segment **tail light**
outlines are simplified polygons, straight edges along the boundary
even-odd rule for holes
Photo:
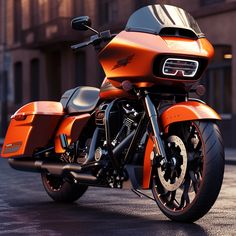
[[[188,77],[194,77],[197,72],[199,66],[199,62],[195,60],[186,59],[174,58],[170,58],[166,59],[163,65],[162,72],[165,75],[169,76]]]

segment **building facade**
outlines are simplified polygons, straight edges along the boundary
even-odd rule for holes
[[[100,30],[111,29],[113,33],[121,31],[124,27],[130,14],[136,9],[148,4],[163,3],[175,5],[183,8],[190,12],[197,20],[202,30],[215,47],[215,56],[204,76],[203,82],[208,90],[203,99],[219,112],[223,119],[222,125],[226,146],[236,147],[236,141],[233,136],[236,129],[236,106],[234,102],[236,94],[236,62],[233,57],[236,53],[236,34],[234,29],[236,24],[236,2],[232,0],[165,0],[161,1],[155,0],[70,0],[0,0],[0,85],[1,96],[0,109],[0,121],[2,125],[1,133],[2,137],[5,132],[5,127],[10,115],[23,104],[38,100],[59,100],[63,92],[75,86],[85,85],[99,86],[103,80],[104,74],[97,60],[96,53],[92,47],[87,48],[76,54],[71,51],[70,45],[84,40],[90,36],[90,32],[81,33],[71,30],[70,21],[73,16],[84,15],[90,15],[94,28]]]
[[[222,116],[221,128],[224,138],[225,146],[230,147],[236,147],[236,141],[234,134],[236,131],[236,102],[236,77],[236,32],[235,28],[236,20],[236,0],[230,0],[170,0],[168,3],[179,6],[191,12],[191,13],[196,19],[201,29],[205,34],[208,39],[213,45],[215,49],[215,55],[204,76],[203,83],[206,87],[206,95],[202,98]]]

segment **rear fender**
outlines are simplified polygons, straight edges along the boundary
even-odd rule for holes
[[[161,121],[162,129],[166,134],[168,131],[168,129],[171,124],[179,122],[198,120],[206,119],[215,120],[221,120],[220,116],[211,108],[205,104],[195,101],[188,101],[184,102],[178,103],[168,108],[162,113],[160,123]],[[143,184],[143,189],[147,189],[150,188],[150,184],[152,168],[152,164],[151,160],[154,142],[153,144],[151,137],[149,137],[147,142],[144,159],[144,163]]]

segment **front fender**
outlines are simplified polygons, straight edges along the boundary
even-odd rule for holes
[[[173,123],[186,121],[206,119],[217,120],[221,120],[220,116],[211,108],[205,104],[195,101],[186,101],[188,102],[184,102],[178,103],[168,108],[162,113],[160,121],[162,126],[163,131],[168,132],[168,127]],[[150,187],[151,173],[152,171],[151,158],[154,144],[150,136],[149,138],[146,147],[144,159],[143,183],[143,189],[149,189]]]
[[[170,125],[174,123],[179,122],[195,120],[209,119],[214,120],[221,120],[221,117],[211,108],[207,105],[196,101],[188,101],[184,102],[178,103],[168,108],[163,112],[161,116],[161,120],[162,128],[166,131],[169,126]]]

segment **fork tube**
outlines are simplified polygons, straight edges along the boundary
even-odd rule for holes
[[[156,109],[150,98],[148,94],[145,94],[144,101],[145,109],[149,118],[151,125],[153,133],[153,139],[156,152],[157,156],[159,156],[165,160],[163,161],[167,161],[166,159],[166,155],[165,150],[163,145],[162,140],[160,136],[160,131],[158,123],[158,118],[157,114]]]

